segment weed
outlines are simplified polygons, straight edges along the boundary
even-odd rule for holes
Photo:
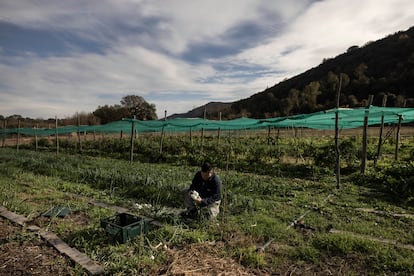
[[[242,248],[238,248],[234,254],[235,259],[238,259],[243,265],[254,268],[260,268],[266,265],[266,261],[264,256],[261,252],[257,251],[255,247],[251,246],[250,247]]]
[[[321,254],[319,250],[313,246],[311,245],[305,245],[301,246],[298,246],[291,250],[291,257],[295,259],[313,263],[315,263],[319,262]]]
[[[333,235],[326,234],[317,236],[313,241],[313,244],[315,247],[329,255],[337,255],[341,256],[357,252],[364,254],[372,254],[376,249],[376,245],[374,242],[365,240],[358,238],[353,237],[349,235]]]

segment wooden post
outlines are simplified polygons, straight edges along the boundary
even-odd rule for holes
[[[164,115],[164,123],[162,127],[160,142],[160,155],[162,154],[163,148],[164,132],[165,124],[166,122],[167,110],[165,110]]]
[[[204,126],[201,130],[201,152],[203,151],[204,135]],[[204,112],[204,120],[206,120],[206,107],[205,105]]]
[[[402,115],[400,113],[398,116],[399,120],[398,118],[398,124],[396,133],[396,137],[395,154],[395,161],[398,161],[399,142],[400,140],[400,131],[402,119]]]
[[[134,114],[133,119],[131,125],[131,131],[130,148],[130,161],[132,164],[133,160],[134,143],[135,126],[135,116]]]
[[[60,153],[59,152],[59,146],[58,131],[58,120],[56,115],[55,117],[55,134],[56,150],[56,154]]]
[[[221,128],[218,128],[218,146],[220,144],[220,140]]]
[[[400,113],[398,116],[399,118],[397,127],[396,136],[395,154],[395,161],[398,161],[398,155],[400,139],[400,132],[402,120],[402,116]],[[403,108],[407,107],[406,106],[407,100],[404,100],[403,104]]]
[[[81,135],[80,132],[80,117],[78,113],[77,115],[77,120],[78,132],[77,134],[78,138],[79,150],[81,153],[82,149]]]
[[[267,141],[268,146],[270,143],[271,128],[272,127],[268,126],[268,130]]]
[[[219,126],[218,131],[218,146],[220,143],[221,129]],[[221,121],[221,114],[223,113],[219,112],[219,121]]]
[[[2,140],[2,147],[5,147],[6,131],[7,125],[7,121],[8,120],[4,119],[3,124],[4,134]]]
[[[379,136],[378,144],[377,147],[377,151],[376,155],[374,159],[374,165],[378,164],[377,163],[377,160],[380,158],[381,154],[382,138],[384,126],[384,114],[382,111],[381,122]],[[387,97],[387,95],[385,95],[383,96],[382,107],[386,107]]]
[[[337,94],[336,104],[335,121],[335,142],[336,162],[336,168],[335,172],[336,176],[336,181],[337,187],[339,190],[340,186],[340,157],[339,138],[339,113],[340,101],[340,97],[342,82],[342,75],[340,74],[339,86]]]
[[[368,103],[365,109],[364,122],[362,142],[362,151],[361,164],[360,171],[363,175],[365,172],[366,167],[367,149],[367,131],[368,125],[369,109],[372,103],[373,99],[373,95],[369,95]]]
[[[38,141],[37,130],[38,126],[39,125],[35,126],[35,149],[37,152],[38,148]]]
[[[16,147],[18,153],[19,150],[19,146],[20,130],[20,119],[18,119],[18,126],[16,142]]]
[[[201,143],[200,141],[201,145],[201,153],[203,149],[204,137],[204,128],[202,128],[201,131]]]
[[[102,137],[100,139],[98,136],[98,142],[99,140],[98,145],[100,154],[102,154],[102,145],[104,141],[104,133],[102,132],[100,136]]]

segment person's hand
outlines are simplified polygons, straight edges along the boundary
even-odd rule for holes
[[[200,197],[198,192],[196,191],[190,191],[189,193],[190,197],[194,200],[198,200],[202,198]]]

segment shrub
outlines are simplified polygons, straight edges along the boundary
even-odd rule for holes
[[[335,145],[332,143],[328,144],[313,148],[313,154],[311,154],[314,159],[315,165],[319,166],[326,167],[333,169],[336,163],[336,154]],[[344,161],[347,167],[354,167],[355,163],[359,160],[360,156],[359,150],[360,150],[355,140],[351,139],[346,139],[341,141],[339,145],[339,149],[341,161]]]
[[[407,199],[410,197],[414,196],[414,162],[413,161],[409,162],[401,162],[395,163],[382,167],[378,167],[372,171],[368,171],[363,177],[357,174],[352,179],[357,183],[364,185],[372,186],[394,196],[398,199]]]
[[[51,145],[51,144],[48,138],[42,138],[38,139],[38,146],[41,147],[50,147]],[[34,148],[36,144],[35,138],[34,140],[33,138],[31,143]]]

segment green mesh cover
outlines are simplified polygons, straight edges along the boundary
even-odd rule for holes
[[[162,131],[175,132],[183,132],[205,130],[235,130],[273,128],[298,127],[325,130],[331,130],[335,129],[335,116],[338,112],[338,125],[339,129],[348,129],[357,128],[363,126],[365,116],[368,116],[368,125],[371,126],[381,124],[382,116],[385,124],[389,125],[398,123],[401,115],[401,124],[409,123],[414,121],[414,108],[392,108],[371,106],[370,108],[343,108],[327,110],[310,114],[304,114],[292,116],[263,119],[258,119],[242,118],[231,120],[220,121],[197,118],[180,118],[168,120],[156,120],[144,121],[132,119],[125,119],[103,125],[91,126],[72,126],[58,127],[57,132],[61,135],[79,132],[96,133],[118,133],[122,131],[126,133],[131,132],[133,121],[136,132],[158,132]],[[2,129],[2,136],[5,137],[18,133],[29,136],[50,136],[56,134],[56,129],[15,128],[13,129]]]

